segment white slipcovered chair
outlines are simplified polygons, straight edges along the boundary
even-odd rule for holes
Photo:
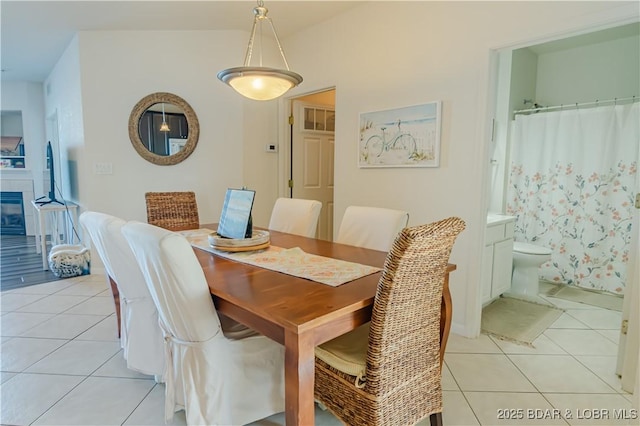
[[[80,217],[80,221],[88,233],[98,254],[102,261],[108,274],[116,283],[120,298],[120,320],[121,344],[128,368],[146,374],[156,376],[156,381],[161,381],[165,370],[164,342],[162,333],[158,323],[158,314],[141,271],[126,240],[122,234],[121,229],[126,222],[119,218],[98,212],[86,211]]]
[[[336,240],[335,242],[345,244],[381,251],[389,251],[396,237],[401,230],[407,226],[409,216],[407,212],[403,211],[384,208],[359,206],[349,206],[346,210],[341,223]]]
[[[159,314],[160,325],[164,333],[168,367],[166,376],[165,415],[168,421],[174,412],[184,408],[188,425],[236,425],[245,424],[284,411],[284,347],[260,334],[240,339],[228,339],[223,333],[203,270],[186,238],[179,234],[146,223],[128,222],[121,230],[129,243],[143,273]]]
[[[271,215],[270,222],[268,228],[271,230],[289,233],[303,236],[311,238],[315,237],[319,216],[322,206],[321,202],[314,200],[287,198],[278,198],[275,203]]]

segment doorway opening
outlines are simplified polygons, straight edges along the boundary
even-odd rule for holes
[[[335,106],[335,89],[331,88],[290,99],[289,118],[290,137],[287,160],[288,168],[288,194],[291,198],[312,199],[317,200],[322,203],[317,232],[317,238],[329,241],[333,240],[334,182]]]
[[[515,145],[513,128],[514,110],[531,109],[527,112],[533,119],[542,118],[542,114],[550,114],[544,108],[563,110],[562,105],[583,105],[589,103],[597,105],[601,101],[638,97],[638,52],[640,24],[636,22],[565,38],[546,43],[515,48],[508,48],[495,52],[495,94],[493,135],[490,145],[488,163],[488,204],[490,212],[509,214],[515,211],[512,207],[516,183],[512,179],[514,173],[520,173],[519,164],[513,163],[514,150],[523,148]],[[618,342],[619,357],[617,366],[611,365],[611,374],[617,373],[625,379],[634,376],[637,363],[637,349],[635,353],[635,360],[623,356],[629,343],[637,348],[637,329],[632,332],[622,325],[629,320],[630,312],[639,310],[636,299],[631,307],[634,291],[637,299],[638,281],[633,279],[633,270],[637,270],[637,248],[631,247],[625,269],[616,271],[623,276],[626,287],[619,295],[624,297],[622,313],[609,309],[605,313],[619,323],[613,329],[602,321],[583,317],[582,321],[596,321],[594,329],[610,329],[609,335]],[[585,296],[574,305],[569,302],[560,301],[568,311],[568,315],[579,324],[586,311],[574,312],[570,309],[588,305],[589,293],[583,291]],[[630,241],[637,240],[639,234],[637,227],[639,210],[631,210],[629,224],[634,223]],[[559,327],[546,337],[557,338],[560,347],[565,331]],[[596,175],[590,173],[584,176],[586,185],[594,185],[586,181]],[[625,158],[637,165],[640,158]],[[577,256],[576,263],[583,263],[585,256]],[[639,179],[636,174],[634,191],[637,192]],[[604,59],[616,54],[621,60]],[[582,150],[574,151],[576,156],[586,155]],[[545,246],[543,239],[537,238],[535,242]],[[541,169],[540,174],[543,185],[545,172]],[[553,156],[553,167],[558,161],[558,156]],[[519,154],[528,161],[533,157]],[[626,385],[625,390],[632,391],[632,386]],[[544,189],[550,193],[552,185]],[[547,300],[555,295],[546,294]],[[568,170],[565,165],[563,170],[566,175]],[[529,194],[526,198],[532,198],[536,195]],[[520,235],[516,232],[516,241]],[[604,344],[610,344],[605,338]],[[541,147],[537,152],[544,152]]]

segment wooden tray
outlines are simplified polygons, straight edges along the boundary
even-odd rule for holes
[[[270,242],[270,235],[268,231],[264,230],[254,230],[252,238],[248,238],[236,239],[220,237],[216,232],[209,234],[208,241],[211,246],[218,249],[229,248],[227,249],[249,247],[251,248],[266,243]]]
[[[235,247],[221,246],[211,245],[214,249],[227,252],[238,252],[255,251],[267,248],[270,246],[270,242],[268,240],[267,242],[260,244],[252,246]]]

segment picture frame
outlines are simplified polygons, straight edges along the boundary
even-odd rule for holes
[[[361,113],[359,117],[358,165],[361,168],[402,167],[439,167],[440,147],[441,101],[435,101],[422,104],[391,109]]]
[[[180,138],[169,138],[169,155],[173,155],[179,152],[185,147],[187,140],[188,139]]]

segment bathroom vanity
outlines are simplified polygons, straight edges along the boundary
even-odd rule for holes
[[[481,279],[482,291],[482,305],[484,306],[505,292],[509,292],[511,285],[512,266],[513,258],[514,228],[516,217],[498,214],[489,213],[487,217],[487,226],[485,234],[485,243],[483,252],[482,273]]]

